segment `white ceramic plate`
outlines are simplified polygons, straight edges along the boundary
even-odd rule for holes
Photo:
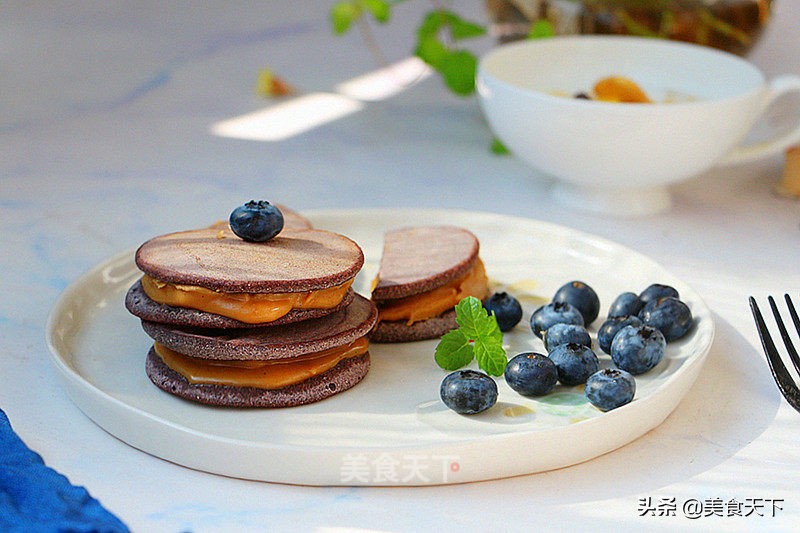
[[[618,293],[628,290],[637,292],[654,281],[674,285],[691,308],[697,324],[689,336],[668,346],[666,357],[654,370],[638,378],[634,402],[605,414],[595,409],[584,399],[581,387],[560,387],[548,396],[534,400],[518,395],[499,378],[499,403],[486,412],[469,417],[450,412],[438,399],[439,384],[446,374],[432,361],[436,341],[371,346],[372,368],[364,381],[349,391],[316,404],[286,409],[225,409],[202,406],[173,397],[152,385],[144,373],[145,356],[151,343],[136,319],[124,310],[124,292],[139,277],[131,250],[104,261],[71,285],[59,299],[48,321],[47,338],[55,365],[71,398],[88,417],[114,436],[143,451],[184,466],[228,476],[267,481],[316,485],[427,485],[467,482],[545,471],[586,461],[626,444],[661,423],[676,406],[698,376],[715,334],[711,313],[696,293],[652,260],[612,242],[540,221],[478,213],[423,210],[355,210],[306,213],[317,227],[337,231],[354,239],[363,247],[367,261],[354,286],[364,295],[377,270],[384,230],[398,226],[448,223],[472,229],[481,241],[481,255],[491,279],[519,296],[525,308],[524,320],[504,338],[509,357],[526,350],[544,350],[527,325],[530,313],[566,282],[578,278],[595,287],[605,308]],[[601,365],[609,366],[609,357],[601,355]]]

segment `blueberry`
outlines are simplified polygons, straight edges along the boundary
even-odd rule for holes
[[[544,331],[554,324],[559,323],[566,323],[584,326],[583,317],[577,308],[566,302],[552,302],[538,308],[532,315],[530,320],[531,328],[536,336],[542,338]]]
[[[624,316],[610,317],[602,324],[598,330],[597,336],[598,344],[605,353],[610,354],[612,342],[615,335],[624,327],[629,325],[636,326],[640,326],[644,323],[635,315],[633,316]]]
[[[490,297],[483,301],[483,306],[490,314],[494,312],[499,327],[502,332],[506,332],[510,330],[520,322],[523,313],[521,305],[517,299],[505,292],[493,293]]]
[[[569,386],[581,384],[585,382],[589,376],[598,370],[599,364],[596,354],[589,348],[583,345],[572,343],[568,343],[556,347],[548,356],[555,364],[557,368],[558,380],[563,384]]]
[[[635,375],[644,373],[656,366],[664,356],[666,342],[662,333],[657,329],[646,325],[634,326],[629,325],[622,328],[613,339],[611,349],[611,356],[614,363],[618,368]]]
[[[654,300],[663,297],[672,297],[679,298],[679,294],[677,290],[671,286],[662,284],[651,284],[640,293],[639,297],[643,305],[645,305],[652,300]]]
[[[498,390],[495,381],[486,374],[473,370],[460,370],[447,375],[442,382],[440,388],[440,397],[447,407],[461,414],[475,414],[487,410],[497,402]]]
[[[623,292],[612,302],[607,315],[608,318],[623,316],[639,315],[638,314],[643,306],[643,303],[638,295],[632,292]]]
[[[649,302],[640,313],[640,317],[645,324],[656,328],[660,330],[664,336],[667,342],[681,338],[687,333],[693,324],[693,320],[691,312],[689,308],[685,303],[678,299],[673,297],[663,297]]]
[[[229,219],[231,230],[238,236],[244,240],[254,242],[263,242],[272,239],[283,229],[284,219],[280,210],[275,206],[264,200],[257,201],[252,200],[233,210]]]
[[[543,339],[546,350],[550,353],[557,345],[565,344],[570,342],[591,347],[591,338],[585,327],[576,324],[556,323],[543,332]]]
[[[557,369],[553,361],[543,354],[531,352],[526,352],[517,355],[510,360],[506,367],[504,374],[505,380],[511,388],[520,394],[527,396],[539,396],[549,393],[554,387],[558,379]]]
[[[600,301],[598,296],[592,287],[581,281],[573,281],[564,285],[557,290],[552,300],[554,302],[566,302],[577,308],[583,317],[584,325],[588,327],[598,316],[600,308]]]
[[[635,393],[636,386],[634,377],[629,373],[623,370],[609,368],[601,370],[593,374],[587,379],[585,387],[585,395],[591,404],[603,411],[608,411],[631,402]]]

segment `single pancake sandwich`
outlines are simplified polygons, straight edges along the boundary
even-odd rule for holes
[[[457,327],[454,307],[463,297],[472,296],[482,300],[489,294],[488,281],[483,264],[479,257],[479,243],[474,234],[463,228],[451,226],[425,226],[395,229],[386,232],[378,274],[374,282],[371,297],[378,307],[378,323],[370,335],[370,341],[386,343],[415,341],[436,338]]]
[[[131,313],[145,320],[168,324],[218,328],[235,328],[285,324],[324,316],[347,306],[353,300],[352,281],[363,265],[363,252],[355,242],[339,234],[317,229],[292,230],[288,228],[266,242],[250,242],[239,237],[228,227],[216,226],[174,233],[153,238],[140,246],[135,255],[136,264],[145,275],[131,287],[126,297],[126,306]]]
[[[352,387],[366,375],[370,363],[366,336],[378,318],[374,303],[354,293],[350,286],[363,264],[363,253],[356,243],[340,234],[306,227],[285,227],[281,211],[264,201],[247,203],[233,212],[228,223],[156,237],[139,246],[134,260],[144,275],[127,292],[125,303],[129,311],[142,320],[142,326],[155,342],[147,357],[146,370],[152,382],[164,390],[187,399],[212,405],[252,407],[283,407],[317,401]]]

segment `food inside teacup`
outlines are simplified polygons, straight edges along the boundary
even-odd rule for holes
[[[604,77],[595,82],[590,92],[580,91],[570,96],[580,99],[617,103],[657,103],[684,102],[695,100],[691,96],[671,90],[665,92],[663,98],[659,99],[652,97],[634,80],[624,76],[613,75]]]
[[[620,76],[611,76],[599,80],[594,86],[592,92],[595,98],[602,101],[632,103],[649,103],[652,101],[641,87],[635,82],[628,78]]]

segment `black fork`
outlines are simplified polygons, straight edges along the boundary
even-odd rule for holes
[[[750,296],[749,301],[757,328],[771,371],[779,389],[789,404],[800,413],[800,388],[786,367],[773,341],[768,328],[754,298]],[[789,357],[796,371],[800,374],[800,357],[792,341],[773,297],[769,295],[768,300],[778,328]],[[800,319],[793,303],[789,295],[785,293],[784,297],[791,319],[800,336]]]

